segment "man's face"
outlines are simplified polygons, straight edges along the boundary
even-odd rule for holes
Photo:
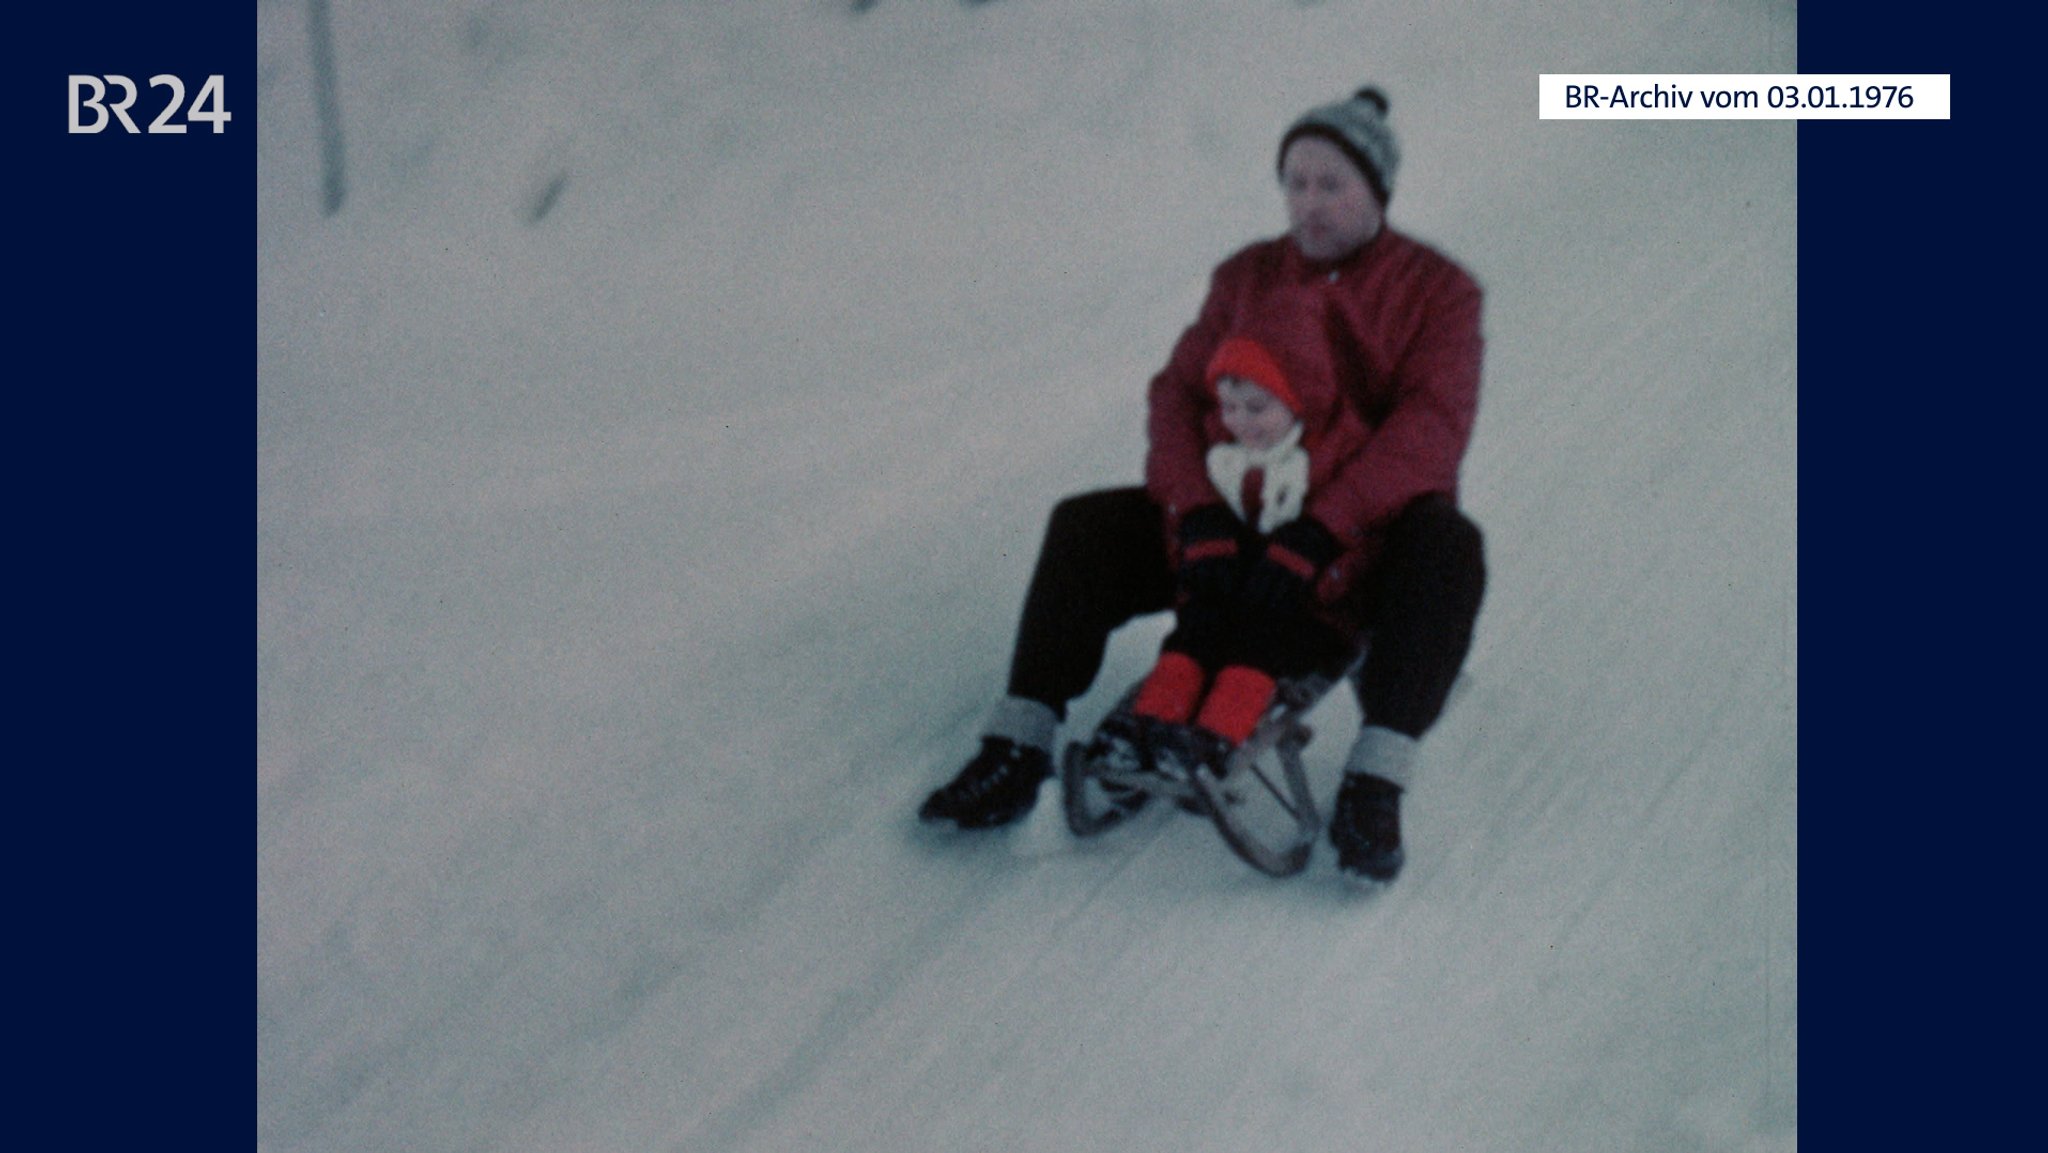
[[[1347,256],[1376,235],[1384,223],[1383,210],[1366,179],[1336,145],[1323,137],[1311,135],[1297,138],[1286,150],[1281,167],[1281,180],[1292,235],[1303,254],[1312,260],[1332,260]]]

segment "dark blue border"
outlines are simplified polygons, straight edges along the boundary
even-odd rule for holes
[[[147,1147],[165,1140],[211,1147],[248,1140],[253,934],[251,930],[252,596],[251,468],[255,150],[254,39],[245,7],[124,3],[37,6],[17,15],[1,69],[22,304],[15,306],[9,556],[21,627],[10,693],[14,833],[8,853],[18,904],[9,922],[11,980],[28,1012],[15,1095],[30,1107],[64,1108],[55,1130],[25,1121],[17,1129],[77,1134],[94,1147]],[[207,75],[222,74],[232,122],[218,137],[201,125],[183,136],[69,133],[68,75],[129,75],[151,101],[148,77],[169,72],[187,81],[189,101]]]
[[[24,997],[29,1072],[15,1083],[31,1103],[87,1077],[88,1095],[112,1089],[120,1107],[66,1125],[108,1145],[247,1133],[250,977],[251,444],[254,367],[254,41],[247,8],[126,2],[20,15],[2,67],[20,265],[14,415],[12,572],[22,625],[15,680],[14,978]],[[1799,6],[1802,72],[1945,72],[1957,76],[1957,117],[1950,122],[1803,123],[1800,128],[1801,1134],[1810,1147],[1985,1144],[1995,1114],[2003,1026],[2034,999],[2027,930],[2036,918],[2030,845],[2042,755],[2015,727],[2031,720],[2033,575],[2026,539],[2041,522],[2029,474],[2039,362],[2015,351],[2034,277],[2010,203],[2032,137],[2000,118],[1955,6],[1807,0]],[[159,138],[73,137],[64,130],[65,77],[72,73],[226,75],[231,131]]]
[[[1810,1147],[1981,1148],[2005,1144],[1999,1111],[2027,1098],[2000,1084],[2020,1071],[2003,1050],[2014,1013],[2037,1000],[2030,931],[2041,902],[2032,882],[2040,867],[2021,857],[2037,819],[2043,743],[2018,729],[2033,719],[2032,602],[2040,596],[2031,560],[2041,484],[2023,473],[2038,435],[2039,362],[2015,355],[2021,310],[2040,294],[2009,205],[2023,119],[2000,117],[1986,48],[2016,35],[1961,16],[1959,6],[1805,1],[1800,6],[1801,73],[1944,73],[1953,76],[1952,120],[1800,123],[1800,428],[1801,1130]]]

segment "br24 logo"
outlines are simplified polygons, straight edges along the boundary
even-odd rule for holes
[[[104,77],[76,74],[69,76],[69,132],[75,134],[97,134],[117,120],[130,135],[142,132],[128,111],[136,102],[141,90],[126,76],[109,74]],[[215,134],[223,133],[232,115],[225,109],[222,74],[208,75],[187,109],[185,104],[186,86],[176,74],[160,74],[149,78],[150,88],[169,88],[169,99],[147,128],[149,134],[186,134],[189,122],[211,123]],[[109,91],[119,89],[120,98],[108,101]],[[182,109],[184,113],[182,122],[177,119]]]

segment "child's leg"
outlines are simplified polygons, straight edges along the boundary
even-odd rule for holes
[[[1192,718],[1209,680],[1209,670],[1216,668],[1229,652],[1230,620],[1226,607],[1209,601],[1192,601],[1179,607],[1176,629],[1164,640],[1159,658],[1140,687],[1132,709],[1137,716],[1173,724],[1185,724]]]
[[[1268,673],[1248,665],[1230,665],[1219,671],[1195,718],[1195,726],[1224,739],[1234,748],[1249,738],[1272,702],[1277,686],[1275,679]]]
[[[1192,717],[1207,681],[1207,675],[1198,661],[1190,655],[1169,648],[1163,650],[1153,668],[1141,684],[1132,705],[1132,712],[1139,717],[1172,724],[1184,724]]]
[[[1272,703],[1279,678],[1298,676],[1340,662],[1348,649],[1347,639],[1321,620],[1304,613],[1278,618],[1248,615],[1238,622],[1230,659],[1218,673],[1195,719],[1195,724],[1238,746],[1248,739]]]
[[[1234,605],[1214,596],[1184,596],[1176,611],[1176,628],[1163,642],[1160,657],[1140,688],[1132,709],[1140,717],[1172,724],[1185,724],[1191,719],[1207,685],[1210,671],[1227,661],[1233,651],[1237,623]]]

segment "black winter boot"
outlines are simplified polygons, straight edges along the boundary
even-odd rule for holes
[[[1151,756],[1149,735],[1153,722],[1120,708],[1103,719],[1082,754],[1100,768],[1116,774],[1126,781],[1137,775],[1155,772],[1155,767]],[[1128,815],[1139,812],[1151,798],[1143,786],[1098,778],[1105,798]]]
[[[1391,882],[1398,874],[1405,860],[1399,825],[1399,805],[1402,787],[1372,774],[1352,772],[1346,774],[1337,795],[1329,832],[1332,843],[1338,851],[1338,869],[1355,877],[1382,884]]]
[[[1225,738],[1198,726],[1162,726],[1154,733],[1153,750],[1157,772],[1162,776],[1190,787],[1193,773],[1198,768],[1207,770],[1211,776],[1220,779],[1234,746]],[[1186,792],[1176,802],[1181,811],[1199,815],[1206,815],[1207,807],[1193,792]]]
[[[930,822],[951,820],[964,830],[1006,825],[1027,814],[1036,802],[1040,784],[1052,774],[1050,755],[1045,750],[997,737],[984,737],[980,752],[963,767],[954,780],[931,794],[919,811],[919,819]]]

